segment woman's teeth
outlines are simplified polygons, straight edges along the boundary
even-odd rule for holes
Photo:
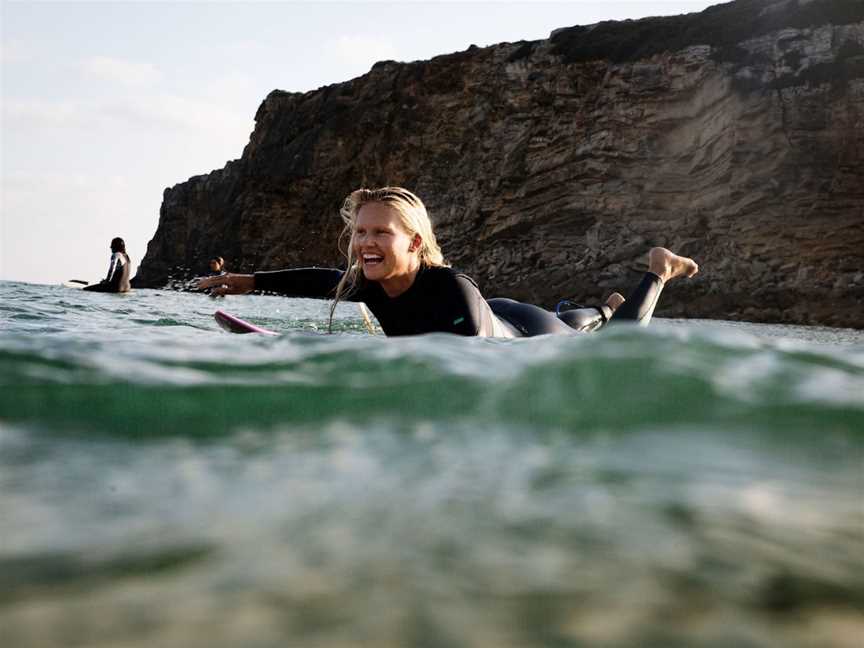
[[[369,265],[373,265],[379,263],[383,261],[383,257],[375,255],[363,255],[364,264]]]

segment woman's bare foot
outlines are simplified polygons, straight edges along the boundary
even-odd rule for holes
[[[664,283],[679,276],[692,277],[699,271],[698,263],[687,257],[680,256],[663,247],[654,247],[649,252],[649,266],[648,271],[657,275]]]
[[[604,303],[614,312],[625,302],[625,298],[621,294],[617,292],[613,292],[607,299]]]

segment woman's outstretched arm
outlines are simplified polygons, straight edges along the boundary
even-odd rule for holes
[[[342,270],[323,268],[301,268],[285,270],[260,272],[253,274],[236,274],[230,273],[219,276],[200,279],[197,285],[199,289],[211,288],[211,294],[216,296],[230,294],[243,294],[255,291],[272,292],[291,297],[324,298],[332,298],[337,285],[343,274]]]
[[[228,273],[223,275],[199,279],[197,285],[198,289],[211,289],[211,295],[218,296],[229,294],[244,294],[255,290],[255,279],[254,275],[248,274],[238,274]]]

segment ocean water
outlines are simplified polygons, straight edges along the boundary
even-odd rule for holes
[[[340,306],[332,335],[327,335],[327,303],[260,296],[214,299],[198,294],[145,290],[126,295],[92,294],[65,288],[0,282],[0,644],[10,647],[413,646],[696,647],[857,646],[864,636],[864,331],[704,321],[656,321],[646,329],[624,327],[591,335],[514,340],[468,339],[439,335],[392,339],[367,334],[354,305]],[[216,307],[280,332],[278,338],[224,333],[211,318]]]

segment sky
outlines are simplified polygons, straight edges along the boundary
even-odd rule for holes
[[[254,126],[254,115],[262,100],[274,89],[303,92],[363,75],[379,60],[415,61],[480,45],[547,38],[553,29],[613,20],[695,12],[717,3],[703,0],[573,0],[566,2],[242,2],[43,2],[0,0],[0,104],[0,280],[53,284],[74,278],[95,282],[107,273],[112,237],[124,237],[135,271],[156,231],[163,189],[219,168],[240,156]]]

